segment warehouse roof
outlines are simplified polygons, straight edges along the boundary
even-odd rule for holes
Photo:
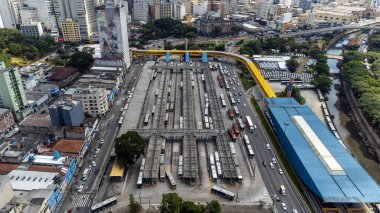
[[[368,203],[380,202],[380,187],[364,169],[338,141],[336,138],[307,106],[300,106],[294,99],[284,98],[266,99],[269,109],[269,113],[276,132],[279,137],[281,145],[294,170],[300,178],[308,187],[312,191],[325,202]]]
[[[40,114],[36,113],[34,114],[33,114],[24,119],[20,124],[20,126],[26,126],[43,127],[50,127],[52,126],[51,121],[50,115],[48,114]]]
[[[30,191],[34,189],[44,189],[48,188],[48,186],[54,183],[54,179],[58,174],[59,173],[43,172],[30,171],[18,170],[14,170],[7,175],[7,176],[11,181],[11,183],[13,190],[26,191]]]

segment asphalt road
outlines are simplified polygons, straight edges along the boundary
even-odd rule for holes
[[[245,133],[248,137],[251,145],[255,154],[255,159],[257,163],[256,169],[258,168],[262,177],[266,187],[272,197],[275,193],[282,201],[274,203],[278,212],[283,212],[281,205],[284,201],[289,212],[295,209],[299,212],[307,212],[307,206],[299,196],[297,192],[294,191],[293,184],[288,183],[291,181],[287,173],[283,168],[278,156],[273,149],[273,147],[259,121],[255,111],[251,107],[249,100],[250,97],[247,97],[244,92],[244,89],[241,84],[237,74],[236,82],[240,82],[240,87],[236,84],[230,85],[230,92],[238,94],[234,98],[242,119],[245,123],[245,116],[250,116],[253,122],[257,127],[252,134],[246,129],[240,133],[240,140]],[[285,185],[287,196],[282,196],[280,192],[280,185]],[[227,68],[230,72],[229,78],[233,77],[233,66],[230,64],[226,64]],[[271,170],[269,164],[274,156],[277,162],[274,166],[275,168]],[[278,169],[282,168],[284,174],[280,176]],[[271,148],[269,151],[266,146],[269,142]],[[239,97],[239,91],[243,89],[243,94]],[[263,165],[264,160],[268,166],[264,167]],[[239,104],[236,99],[241,99]],[[235,86],[235,91],[231,88]],[[245,102],[246,107],[242,106]]]
[[[122,90],[121,94],[117,98],[111,109],[112,110],[107,113],[104,124],[103,122],[101,127],[105,128],[105,132],[101,138],[104,139],[104,143],[96,159],[95,158],[96,164],[96,168],[99,168],[99,175],[90,175],[86,183],[86,192],[96,192],[96,184],[94,185],[96,178],[101,178],[106,167],[108,160],[109,155],[114,145],[114,139],[119,128],[118,121],[120,117],[122,112],[120,110],[125,104],[126,96],[124,93],[125,90]],[[141,70],[142,66],[140,65],[134,65],[127,75],[123,84],[127,87],[126,91],[131,89],[135,82],[135,78]],[[92,147],[92,151],[97,148],[100,141],[98,141],[95,146]],[[91,169],[91,174],[95,174],[95,169]]]
[[[82,175],[84,168],[88,168],[92,160],[96,162],[96,166],[91,169],[88,179],[84,184],[84,190],[80,193],[75,190],[73,190],[69,197],[72,195],[91,194],[90,198],[86,202],[86,206],[91,206],[96,193],[97,193],[98,187],[108,163],[110,153],[113,147],[114,143],[114,139],[119,129],[118,120],[121,115],[120,109],[124,106],[124,101],[126,97],[124,94],[124,88],[120,95],[118,95],[114,103],[111,107],[111,109],[105,116],[101,118],[99,130],[100,130],[98,140],[92,142],[92,144],[88,154],[91,157],[87,157],[82,166],[82,171],[80,171],[76,182],[83,183],[78,179],[82,178]],[[142,66],[140,65],[134,65],[128,72],[124,80],[123,86],[125,86],[127,90],[131,90],[135,82],[135,78],[141,70]],[[93,153],[99,146],[101,139],[104,139],[104,142],[96,158],[95,159]],[[95,173],[96,169],[99,169],[99,172],[96,176]],[[78,185],[75,189],[80,185]]]

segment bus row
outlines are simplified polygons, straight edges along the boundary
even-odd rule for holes
[[[213,185],[211,188],[211,192],[222,196],[230,200],[234,200],[235,196],[235,194],[234,193],[220,187]]]
[[[234,104],[236,103],[234,98],[232,92],[228,92],[229,97],[232,105],[236,105]]]
[[[251,159],[252,158],[254,157],[254,153],[248,137],[249,136],[245,135],[243,136],[244,140],[244,143],[248,153],[248,155]]]
[[[181,178],[183,177],[183,155],[179,155],[178,170],[178,177]]]
[[[205,129],[213,129],[213,120],[211,116],[204,116],[204,121]]]
[[[145,166],[145,160],[146,162],[145,158],[143,158],[141,163],[138,176],[137,181],[137,187],[140,188],[142,187],[143,181],[142,183],[143,177],[143,173]]]
[[[213,181],[216,181],[218,177],[221,177],[222,175],[222,169],[221,164],[219,159],[219,155],[217,151],[213,154],[209,154],[210,168]]]
[[[160,181],[163,182],[165,181],[165,168],[164,161],[165,163],[165,158],[164,154],[160,154],[160,160],[159,169],[159,173]],[[165,141],[164,139],[163,141]]]
[[[224,96],[222,93],[220,96],[222,104],[222,107],[226,107],[226,102],[224,98]]]

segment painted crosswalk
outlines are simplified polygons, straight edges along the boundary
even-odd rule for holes
[[[71,208],[84,207],[90,206],[90,194],[78,194],[76,195],[72,195],[70,198],[71,204]]]

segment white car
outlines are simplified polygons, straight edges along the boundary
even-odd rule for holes
[[[78,188],[78,192],[82,192],[84,187],[82,186],[84,185],[80,185]]]
[[[244,102],[243,106],[246,107],[246,104]]]
[[[95,154],[97,154],[101,151],[100,150],[98,147],[95,152]]]
[[[240,103],[240,99],[237,99],[237,102]]]
[[[270,150],[271,148],[269,144],[266,144],[267,149]]]
[[[101,144],[105,143],[104,142],[104,139],[102,139],[100,143]]]
[[[92,161],[92,166],[95,167],[96,166],[96,162],[94,161]]]
[[[292,213],[298,213],[298,212],[295,208],[294,210],[293,208]]]
[[[280,167],[278,170],[280,175],[283,175],[283,171]]]
[[[283,210],[287,210],[286,204],[285,203],[281,203],[281,206]]]
[[[275,158],[272,158],[272,161],[275,165],[277,162]]]
[[[274,165],[271,161],[269,164],[271,169],[274,169]]]

